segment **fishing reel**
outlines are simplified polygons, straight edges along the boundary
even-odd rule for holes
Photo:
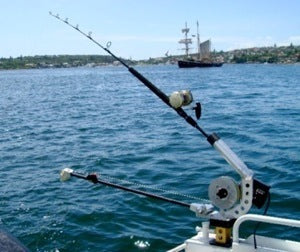
[[[237,183],[232,177],[222,176],[213,180],[209,186],[208,192],[209,198],[212,203],[215,207],[219,208],[219,215],[212,215],[211,218],[220,219],[236,219],[240,216],[246,214],[250,210],[252,206],[253,192],[253,178],[242,179],[241,183]]]
[[[217,178],[210,183],[208,192],[209,198],[213,205],[219,208],[219,211],[222,217],[226,218],[235,219],[247,213],[251,208],[253,203],[259,209],[263,206],[267,198],[268,192],[270,187],[253,178],[242,178],[241,183],[237,183],[234,179],[226,176],[222,176]]]
[[[181,108],[181,107],[190,105],[193,101],[193,96],[190,90],[183,90],[179,91],[176,91],[172,93],[169,97],[169,105],[175,109]],[[191,109],[195,110],[195,115],[198,121],[200,119],[202,112],[201,104],[200,102],[196,102],[194,107]]]
[[[208,192],[209,198],[213,205],[214,205],[220,209],[222,209],[226,211],[236,205],[241,196],[241,193],[240,186],[235,180],[230,177],[224,176],[223,176],[213,180],[209,186]]]

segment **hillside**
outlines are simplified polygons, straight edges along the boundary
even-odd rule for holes
[[[300,46],[293,46],[292,44],[289,46],[284,46],[278,47],[275,45],[272,47],[249,48],[247,49],[236,50],[225,52],[218,52],[214,54],[224,57],[223,58],[226,63],[276,63],[285,64],[300,63]]]
[[[95,66],[114,65],[119,64],[111,56],[105,55],[54,55],[50,56],[47,55],[43,56],[28,56],[24,57],[22,56],[15,58],[9,57],[11,58],[0,58],[0,69],[22,69],[43,68],[64,68],[75,67],[88,66],[92,67]],[[130,61],[123,59],[127,62],[131,62]]]
[[[62,68],[86,66],[90,67],[112,65],[118,65],[119,63],[110,56],[106,55],[54,55],[50,56],[44,55],[46,56],[28,56],[24,57],[22,56],[15,58],[0,58],[0,69],[20,69],[43,68]],[[218,52],[216,51],[212,52],[212,58],[223,58],[224,63],[231,63],[235,64],[246,63],[262,63],[285,64],[291,64],[300,63],[300,46],[295,46],[291,44],[290,46],[284,46],[278,47],[275,45],[272,47],[266,47],[242,49],[224,52],[222,51]],[[183,55],[172,56],[155,58],[150,58],[146,60],[132,61],[134,60],[123,60],[131,65],[140,64],[176,64],[177,60],[183,58]]]

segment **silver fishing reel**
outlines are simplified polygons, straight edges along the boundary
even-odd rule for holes
[[[233,207],[237,202],[240,198],[240,190],[239,186],[235,180],[231,178],[226,176],[222,176],[213,180],[209,186],[209,198],[212,203],[212,204],[221,209],[226,210],[227,210]]]
[[[174,109],[178,109],[184,106],[186,106],[190,105],[193,101],[193,96],[190,90],[182,90],[180,91],[176,91],[172,93],[169,97],[169,102],[170,106],[174,108]],[[191,109],[195,110],[195,115],[197,120],[199,120],[201,116],[201,110],[202,110],[200,102],[196,102],[194,107]]]
[[[253,194],[253,178],[243,178],[239,185],[235,180],[231,178],[226,176],[222,176],[212,181],[209,187],[209,198],[214,206],[220,209],[219,210],[220,215],[225,218],[235,219],[245,214],[250,210],[252,206]]]
[[[169,97],[169,102],[172,107],[176,109],[182,107],[182,106],[186,106],[192,103],[193,101],[193,97],[191,91],[187,90],[182,90],[180,91],[176,91],[172,93]]]

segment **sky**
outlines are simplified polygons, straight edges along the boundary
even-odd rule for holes
[[[191,30],[191,34],[196,34],[196,22],[199,22],[200,40],[212,39],[212,49],[225,51],[243,48],[291,44],[300,45],[300,0],[162,0],[8,0],[0,0],[0,33],[0,58],[41,55],[78,54],[105,54],[101,49],[77,32],[49,15],[49,10],[63,18],[67,17],[71,24],[79,24],[79,28],[88,33],[92,30],[92,37],[105,46],[108,41],[112,42],[110,49],[117,55],[125,58],[140,59],[145,59],[164,56],[167,51],[171,55],[177,55],[182,53],[182,46],[177,42],[184,36],[180,29],[184,28],[186,21]],[[195,43],[193,46],[196,52]]]

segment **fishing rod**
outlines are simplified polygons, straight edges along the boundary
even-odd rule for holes
[[[269,197],[269,191],[270,187],[253,178],[254,174],[247,166],[230,148],[216,133],[208,134],[199,126],[197,122],[182,109],[182,107],[191,104],[193,100],[191,92],[186,90],[173,92],[169,97],[135,69],[131,67],[122,59],[118,57],[109,50],[111,42],[108,42],[106,48],[91,37],[91,32],[86,33],[79,29],[78,25],[75,26],[69,23],[67,18],[64,20],[57,15],[53,15],[50,11],[50,15],[66,24],[79,32],[109,54],[127,68],[129,72],[139,80],[147,87],[167,105],[176,111],[178,115],[185,119],[186,122],[198,130],[206,139],[221,155],[227,162],[241,177],[241,182],[237,183],[234,179],[226,176],[222,176],[215,179],[210,183],[208,190],[209,198],[212,204],[203,204],[194,203],[190,204],[150,193],[139,190],[126,187],[99,179],[95,175],[91,174],[86,176],[75,172],[71,168],[66,168],[61,171],[61,181],[67,180],[72,176],[109,186],[134,193],[166,201],[189,208],[193,211],[200,217],[209,218],[212,226],[228,229],[232,227],[237,218],[247,213],[251,208],[253,203],[258,209],[263,206]],[[226,239],[222,236],[215,240],[218,244],[230,243],[230,235],[226,235]],[[201,115],[201,107],[200,103],[196,103],[195,111],[197,120]],[[214,207],[218,208],[218,211],[213,211]]]
[[[179,116],[183,117],[190,125],[194,127],[199,131],[200,131],[203,136],[207,138],[208,134],[198,125],[196,121],[183,110],[180,106],[178,108],[178,102],[182,104],[179,105],[189,105],[192,101],[192,96],[189,92],[185,92],[177,93],[173,95],[173,99],[171,102],[169,97],[134,68],[129,66],[124,60],[112,53],[109,49],[111,42],[108,42],[106,48],[94,39],[92,37],[90,31],[88,34],[81,30],[78,25],[75,26],[70,23],[67,18],[64,21],[58,14],[56,15],[52,14],[52,12],[48,12],[51,16],[61,21],[74,29],[90,40],[98,46],[109,54],[115,59],[120,62],[123,66],[127,68],[129,72],[133,75],[139,80],[147,87],[156,95],[167,105],[175,110]],[[198,111],[200,109],[198,104]]]

